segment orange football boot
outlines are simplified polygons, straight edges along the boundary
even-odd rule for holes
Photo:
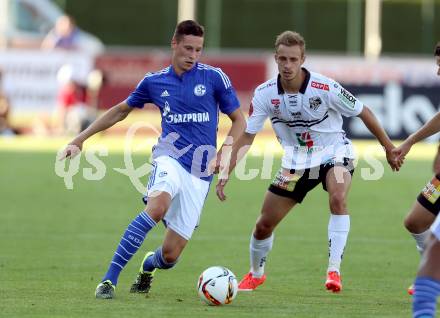
[[[340,274],[336,271],[332,271],[327,273],[327,279],[325,283],[325,285],[326,289],[335,293],[337,293],[341,291],[342,290],[342,286]]]
[[[253,277],[252,273],[250,271],[249,273],[245,275],[241,281],[239,282],[238,287],[239,291],[252,291],[256,289],[259,285],[263,284],[266,279],[266,275],[265,274],[261,277],[259,278]]]

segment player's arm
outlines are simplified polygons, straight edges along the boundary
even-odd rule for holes
[[[99,132],[107,129],[111,127],[118,122],[126,118],[128,114],[132,111],[133,107],[130,107],[125,101],[116,105],[109,109],[101,116],[92,123],[88,128],[83,131],[70,142],[62,154],[60,158],[61,159],[74,156],[81,151],[84,141],[95,134]]]
[[[232,141],[237,140],[244,131],[246,127],[246,121],[244,116],[241,110],[239,109],[238,109],[228,115],[232,123],[231,127],[228,133],[228,137],[231,137]]]
[[[237,140],[243,132],[246,127],[246,121],[242,112],[239,108],[234,111],[228,115],[232,123],[229,131],[225,140],[217,154],[216,159],[214,170],[214,173],[218,173],[222,164],[222,161],[225,161],[225,155],[227,151],[225,153],[225,147],[232,146],[233,142]]]
[[[230,160],[226,160],[226,165],[222,166],[219,174],[218,181],[216,188],[216,193],[219,199],[222,201],[226,200],[226,196],[224,193],[224,189],[231,173],[237,164],[245,155],[251,146],[255,138],[256,134],[249,133],[247,132],[243,132],[236,142],[233,143],[230,156]]]
[[[440,131],[440,111],[430,120],[426,123],[418,130],[414,133],[409,136],[394,152],[400,160],[404,158],[404,157],[410,150],[413,145],[418,142]]]
[[[218,182],[216,186],[216,191],[217,195],[222,202],[227,198],[224,193],[224,188],[229,178],[230,174],[235,167],[237,163],[246,153],[252,144],[254,140],[256,133],[260,131],[263,127],[264,123],[268,116],[267,110],[262,99],[257,90],[256,90],[250,106],[249,115],[245,131],[241,133],[239,138],[233,140],[232,147],[228,147],[230,154],[224,150],[221,159],[221,164],[220,173],[218,178]]]
[[[388,162],[392,169],[398,171],[402,163],[400,160],[396,160],[394,153],[391,151],[395,148],[384,129],[380,124],[376,117],[370,109],[365,105],[364,106],[361,112],[358,116],[364,123],[369,130],[377,139],[384,148],[386,153],[386,157]]]

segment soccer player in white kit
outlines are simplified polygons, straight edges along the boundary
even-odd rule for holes
[[[224,188],[228,180],[229,175],[244,152],[239,150],[252,144],[256,134],[261,130],[266,119],[270,118],[273,129],[284,150],[281,167],[266,193],[262,209],[250,241],[250,271],[239,284],[239,290],[253,290],[265,281],[264,268],[267,256],[272,247],[274,238],[273,231],[278,224],[297,203],[301,203],[308,192],[320,183],[329,194],[330,218],[328,226],[329,260],[325,285],[328,290],[338,292],[342,290],[340,271],[340,266],[350,227],[350,220],[346,204],[346,200],[354,170],[353,161],[355,157],[351,141],[347,139],[342,128],[342,116],[358,116],[364,123],[385,149],[388,162],[394,170],[398,170],[400,164],[393,160],[391,152],[394,147],[387,135],[371,111],[338,83],[320,74],[309,71],[302,67],[305,60],[305,42],[300,34],[290,31],[285,31],[277,37],[275,44],[275,60],[278,66],[279,75],[260,85],[255,91],[246,130],[233,145],[229,167],[225,167],[216,187],[216,193],[220,200],[225,200]]]
[[[431,318],[435,317],[437,299],[440,294],[440,200],[440,174],[436,173],[432,180],[427,184],[418,197],[410,213],[418,212],[420,218],[423,213],[426,215],[432,214],[437,216],[431,225],[427,224],[429,228],[427,231],[427,241],[423,243],[423,253],[416,279],[414,283],[413,296],[413,318]],[[440,131],[440,111],[428,122],[417,131],[411,135],[397,148],[392,151],[397,155],[396,160],[402,160],[414,144]],[[438,69],[437,74],[440,75],[440,44],[438,42],[435,54]]]

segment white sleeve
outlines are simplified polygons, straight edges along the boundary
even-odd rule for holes
[[[356,116],[360,114],[363,108],[363,103],[356,98],[347,90],[338,83],[334,81],[330,81],[329,86],[329,90],[330,100],[329,107],[337,111],[346,117],[351,117]]]
[[[255,134],[262,130],[265,122],[269,115],[267,109],[261,99],[261,96],[258,96],[257,92],[255,92],[250,106],[249,117],[247,123],[246,133]]]

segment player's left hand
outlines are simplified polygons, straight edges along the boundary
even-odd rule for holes
[[[404,159],[405,158],[397,156],[395,151],[393,151],[397,148],[392,148],[394,149],[390,149],[386,150],[386,156],[388,163],[393,171],[399,171],[401,166],[402,166]]]
[[[226,196],[224,193],[224,189],[228,181],[228,179],[219,179],[217,184],[216,187],[216,191],[217,197],[218,197],[220,201],[225,201],[227,197]]]

